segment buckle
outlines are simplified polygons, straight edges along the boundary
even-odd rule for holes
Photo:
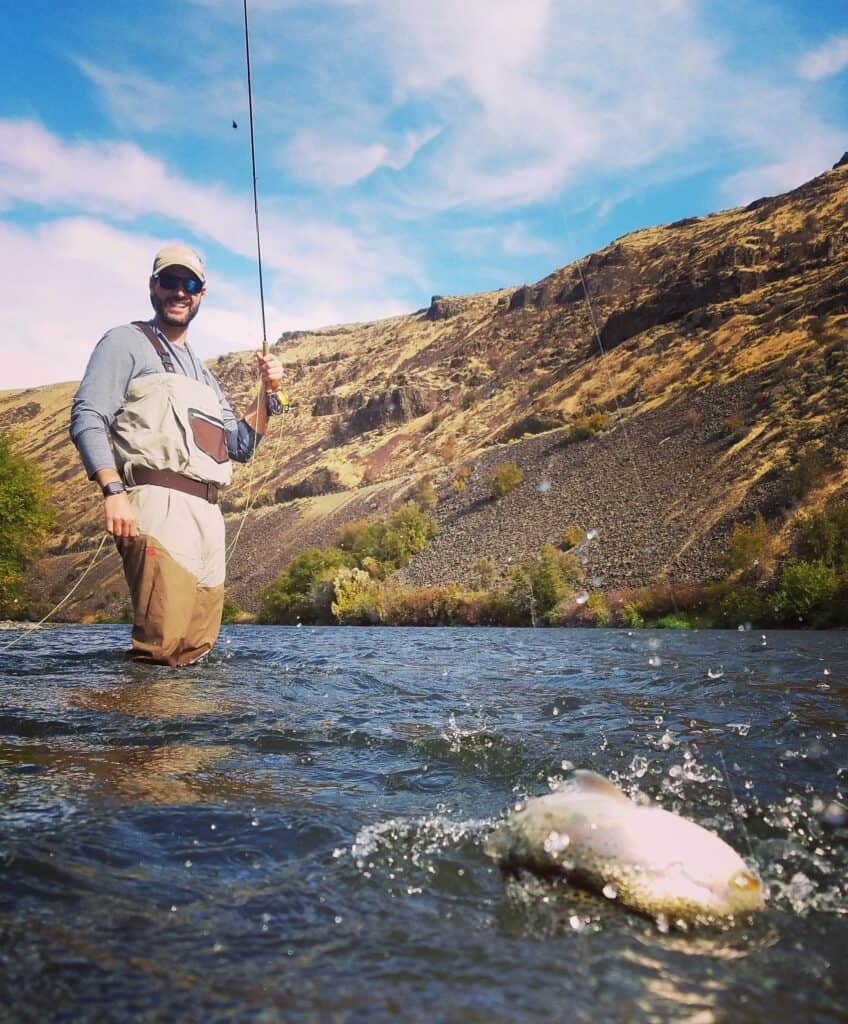
[[[206,498],[207,502],[217,505],[219,493],[219,487],[216,483],[208,482],[207,485],[207,494]]]

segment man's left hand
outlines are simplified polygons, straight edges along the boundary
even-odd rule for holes
[[[258,351],[256,355],[257,361],[266,390],[270,393],[275,393],[279,388],[282,382],[283,376],[283,368],[281,363],[277,356],[269,352],[266,356]]]

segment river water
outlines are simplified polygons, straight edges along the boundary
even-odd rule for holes
[[[846,1021],[848,889],[844,796],[848,781],[848,646],[845,633],[229,627],[208,660],[181,672],[127,665],[120,656],[129,636],[125,627],[61,626],[31,635],[0,654],[0,1018],[18,1021],[434,1021],[439,1022],[596,1021]],[[505,881],[483,851],[485,836],[519,798],[547,791],[574,766],[594,769],[716,831],[757,865],[770,894],[765,913],[727,926],[668,927],[605,900],[534,880]],[[0,649],[18,633],[0,632]]]

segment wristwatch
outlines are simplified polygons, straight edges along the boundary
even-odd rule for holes
[[[125,492],[124,485],[119,481],[112,481],[102,486],[102,492],[105,498],[106,497]]]

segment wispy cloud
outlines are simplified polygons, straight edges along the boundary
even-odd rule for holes
[[[203,240],[211,241],[249,260],[254,260],[255,246],[252,209],[248,197],[237,197],[223,187],[193,182],[170,170],[162,161],[150,156],[134,143],[94,142],[66,143],[35,122],[0,120],[0,210],[31,203],[54,212],[70,211],[104,217],[124,224],[155,215]],[[391,273],[415,274],[415,264],[394,244],[373,231],[362,237],[344,227],[305,216],[286,217],[270,205],[263,225],[267,243],[263,254],[269,266],[284,275],[289,282],[316,292],[341,293],[383,287]]]
[[[358,144],[329,133],[305,132],[296,137],[284,152],[284,160],[299,178],[321,187],[335,187],[352,185],[382,168],[401,170],[409,164],[420,149],[439,134],[439,129],[434,127],[415,132],[406,132],[399,141],[390,146],[381,142]]]
[[[848,34],[832,36],[818,47],[805,54],[798,64],[798,72],[802,78],[815,81],[835,75],[848,68]]]

